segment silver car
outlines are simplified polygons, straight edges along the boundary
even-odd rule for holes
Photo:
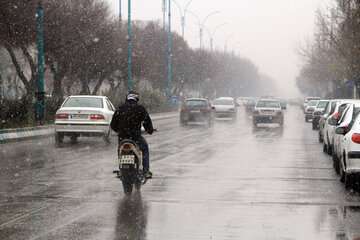
[[[80,96],[71,96],[65,99],[59,110],[56,112],[55,121],[55,140],[56,144],[62,143],[65,136],[69,136],[72,142],[76,142],[79,136],[102,136],[106,142],[110,142],[110,134],[111,132],[110,123],[115,110],[114,106],[107,97],[101,96],[90,96],[82,95]]]
[[[237,115],[237,107],[238,105],[232,97],[222,97],[215,99],[212,104],[212,106],[215,112],[215,116],[218,118],[222,118],[221,117],[236,119]]]

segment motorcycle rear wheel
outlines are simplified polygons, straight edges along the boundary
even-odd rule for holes
[[[122,181],[123,188],[124,192],[126,195],[130,195],[132,192],[133,188],[133,184],[126,181]]]

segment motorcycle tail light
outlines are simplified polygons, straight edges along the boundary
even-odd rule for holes
[[[130,144],[124,144],[122,147],[123,150],[131,150],[132,149],[132,145]]]
[[[355,143],[360,144],[360,134],[358,133],[354,133],[352,136],[352,141]]]

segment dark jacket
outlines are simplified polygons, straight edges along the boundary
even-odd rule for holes
[[[117,132],[120,139],[130,138],[131,139],[138,139],[141,135],[141,125],[143,125],[146,131],[151,135],[154,131],[151,119],[148,113],[145,108],[141,105],[133,101],[127,101],[116,110],[113,116],[111,123],[111,128],[116,132]]]

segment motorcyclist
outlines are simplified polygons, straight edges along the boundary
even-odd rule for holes
[[[143,136],[141,136],[141,124],[147,133],[152,134],[154,130],[151,119],[147,111],[143,106],[139,104],[139,94],[134,91],[130,91],[126,97],[125,103],[119,106],[119,107],[115,112],[112,119],[111,123],[111,127],[114,131],[118,133],[119,143],[124,139],[130,139],[136,142],[140,148],[143,154],[143,170],[145,178],[152,178],[152,174],[150,170],[149,148],[148,144]]]

